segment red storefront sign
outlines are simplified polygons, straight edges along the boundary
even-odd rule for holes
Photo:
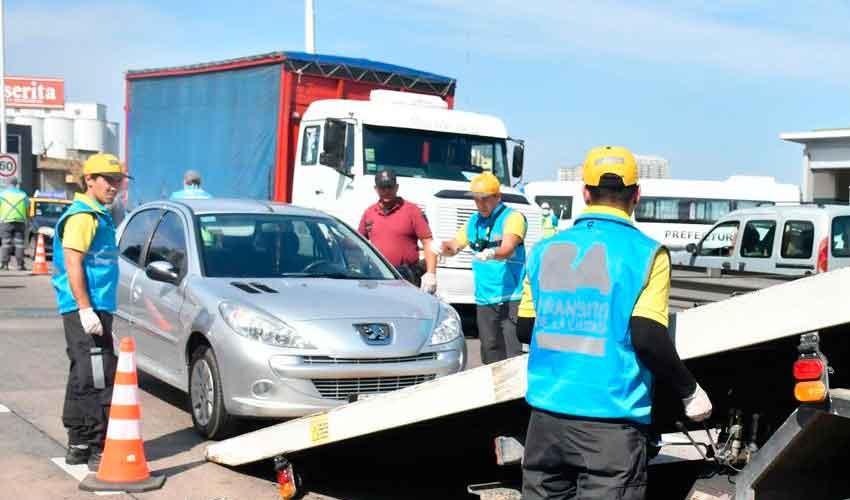
[[[64,108],[64,80],[48,78],[33,78],[5,77],[5,101],[7,107],[32,108]]]

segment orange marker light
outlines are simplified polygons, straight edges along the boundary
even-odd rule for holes
[[[812,381],[800,382],[795,385],[794,392],[795,397],[798,401],[806,403],[813,402],[819,402],[826,399],[827,391],[825,384],[819,380],[817,381]]]
[[[295,497],[297,491],[294,473],[292,465],[286,459],[280,458],[275,458],[275,468],[277,472],[277,477],[279,488],[279,495],[281,500],[290,500]]]

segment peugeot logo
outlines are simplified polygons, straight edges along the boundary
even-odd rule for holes
[[[366,324],[355,324],[354,326],[361,335],[366,343],[370,345],[386,345],[390,344],[392,337],[390,326],[388,324],[376,323],[370,323]]]

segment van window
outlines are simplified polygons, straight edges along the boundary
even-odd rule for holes
[[[700,243],[698,256],[713,256],[722,257],[731,256],[734,248],[739,226],[738,221],[730,221],[718,225],[707,234]]]
[[[535,202],[539,205],[545,202],[548,202],[553,214],[560,220],[568,220],[572,218],[572,206],[573,196],[535,196]]]
[[[741,257],[752,258],[767,258],[771,257],[775,234],[776,222],[764,220],[762,221],[749,221],[746,225],[742,236],[740,253]]]
[[[840,216],[834,218],[832,222],[831,233],[831,244],[833,257],[850,257],[850,216]]]
[[[809,221],[787,221],[784,227],[781,248],[781,255],[783,258],[796,259],[808,259],[812,256],[814,236],[814,224]]]

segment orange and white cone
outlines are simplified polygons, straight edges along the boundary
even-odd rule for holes
[[[46,255],[43,234],[39,233],[38,236],[35,256],[31,273],[33,275],[49,274],[48,265],[46,259]]]
[[[138,381],[135,360],[135,346],[132,337],[126,337],[121,340],[105,445],[100,465],[96,475],[90,474],[80,484],[80,489],[87,491],[113,491],[142,492],[161,488],[165,480],[165,476],[154,476],[150,474],[144,451],[144,445],[141,433],[141,409],[138,396]]]

